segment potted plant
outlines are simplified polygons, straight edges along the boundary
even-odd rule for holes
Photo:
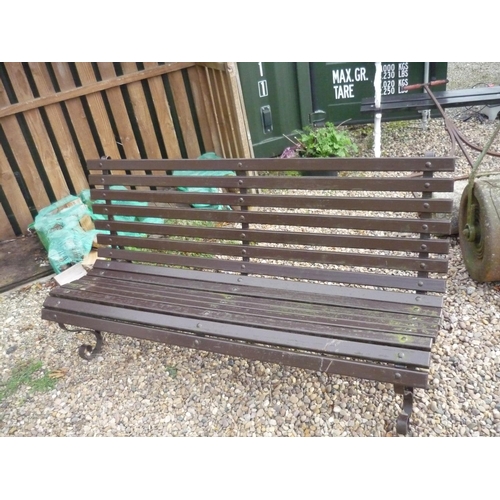
[[[347,132],[338,130],[332,122],[327,122],[323,127],[316,127],[306,126],[301,134],[293,139],[294,148],[286,148],[293,151],[295,157],[312,158],[337,157],[349,157],[358,152],[358,148]],[[303,175],[337,175],[335,171],[330,172],[312,171],[307,171]],[[281,157],[292,157],[288,154]]]

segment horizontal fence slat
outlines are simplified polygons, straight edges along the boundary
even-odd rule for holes
[[[108,80],[92,83],[94,84],[70,89],[66,89],[53,95],[41,97],[6,107],[0,107],[0,118],[4,117],[64,101],[66,101],[119,86],[175,71],[178,71],[184,68],[189,68],[195,64],[191,62],[183,63],[170,63],[151,69],[135,72]]]

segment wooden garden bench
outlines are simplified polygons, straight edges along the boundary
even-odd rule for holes
[[[414,388],[426,388],[433,343],[439,331],[449,248],[448,240],[433,236],[448,233],[451,199],[432,198],[432,193],[453,191],[453,180],[445,175],[454,171],[454,158],[412,158],[161,160],[97,160],[88,162],[94,213],[109,219],[96,221],[100,259],[84,278],[53,289],[43,305],[42,319],[92,331],[97,339],[96,347],[80,346],[80,355],[88,360],[102,348],[102,332],[106,332],[338,375],[392,383],[404,402],[396,427],[399,434],[407,434]],[[338,176],[292,176],[289,171],[338,171]],[[144,222],[147,217],[160,218],[160,223]],[[110,186],[125,186],[127,190],[113,190]]]

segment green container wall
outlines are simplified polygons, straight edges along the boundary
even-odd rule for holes
[[[353,124],[373,122],[373,114],[360,113],[361,101],[366,98],[374,97],[375,93],[374,84],[376,68],[374,63],[310,63],[310,70],[313,107],[315,111],[320,110],[325,111],[325,119],[336,124],[345,123]],[[425,74],[425,63],[417,62],[382,62],[382,96],[409,94],[410,92],[401,90],[403,86],[424,82]],[[384,113],[381,120],[386,121],[420,119],[423,115],[416,110]],[[447,63],[429,63],[429,80],[440,80],[446,78],[447,68]],[[432,87],[436,91],[446,90],[446,85]],[[423,89],[411,91],[411,93],[422,93]],[[433,115],[440,115],[436,110]]]
[[[292,136],[309,124],[330,121],[338,125],[344,122],[352,124],[373,123],[373,115],[360,112],[362,98],[374,97],[375,62],[361,63],[244,62],[238,64],[238,68],[255,158],[279,156],[291,143],[285,136]],[[407,63],[382,63],[382,76],[383,94],[388,95],[400,93],[403,85],[424,82],[425,63],[405,62]],[[404,111],[382,114],[382,121],[418,119],[422,117],[421,113]],[[446,79],[447,63],[429,63],[429,80]],[[438,86],[434,90],[445,90],[446,86]]]
[[[307,97],[306,109],[310,110],[311,104],[310,89],[304,89],[302,85],[309,83],[309,74],[306,70],[305,79],[301,83],[300,63],[274,62],[246,62],[237,64],[255,157],[267,157],[278,156],[291,143],[283,136],[301,130],[305,123],[301,113],[301,98]]]

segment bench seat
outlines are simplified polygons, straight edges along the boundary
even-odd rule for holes
[[[308,160],[253,159],[249,160],[106,160],[89,162],[94,212],[103,218],[96,220],[99,259],[85,277],[53,289],[43,305],[42,318],[69,330],[68,325],[95,333],[96,346],[80,345],[79,354],[88,361],[102,350],[104,332],[344,376],[389,383],[403,396],[403,408],[395,428],[400,435],[408,433],[414,388],[426,389],[433,344],[440,329],[449,241],[436,235],[447,234],[452,201],[432,197],[433,192],[453,191],[453,180],[445,177],[455,168],[453,158],[349,159]],[[286,176],[287,171],[337,171],[338,176]],[[182,171],[195,172],[203,169],[203,175],[188,177]],[[211,169],[228,175],[210,175]]]

